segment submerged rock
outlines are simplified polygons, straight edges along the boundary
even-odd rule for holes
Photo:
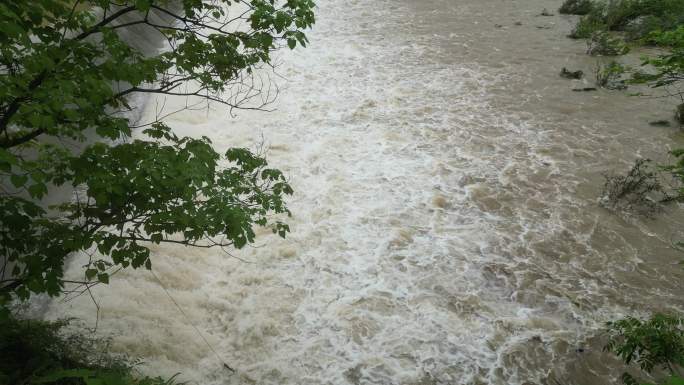
[[[593,87],[585,87],[583,88],[575,88],[571,90],[577,92],[582,92],[597,91],[597,88]]]
[[[579,70],[575,71],[571,71],[564,67],[563,67],[560,73],[560,76],[564,78],[571,79],[581,79],[584,75],[583,71]]]
[[[655,121],[649,122],[649,125],[659,127],[670,127],[671,125],[669,121],[667,120],[659,120]]]

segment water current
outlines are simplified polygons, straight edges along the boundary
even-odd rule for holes
[[[678,129],[651,127],[649,121],[670,117],[675,100],[632,97],[620,91],[572,92],[572,88],[593,86],[592,75],[597,59],[585,55],[586,43],[565,38],[575,18],[568,16],[538,16],[544,7],[554,12],[561,2],[546,0],[320,0],[310,47],[280,54],[277,70],[280,94],[271,112],[235,111],[235,118],[222,109],[179,112],[166,120],[179,135],[208,135],[220,151],[232,146],[265,147],[270,164],[286,172],[296,192],[290,200],[292,232],[285,241],[261,230],[256,246],[230,252],[155,245],[152,258],[155,273],[188,316],[182,315],[150,272],[130,270],[115,275],[110,285],[94,290],[101,307],[98,334],[114,336],[113,349],[146,358],[146,373],[174,375],[195,384],[541,384],[566,383],[594,385],[616,382],[622,369],[615,359],[601,352],[603,323],[621,316],[684,308],[684,270],[675,266],[682,256],[670,247],[684,221],[682,213],[664,213],[653,219],[614,213],[598,204],[604,172],[626,171],[637,156],[664,161],[667,150],[684,144]],[[50,306],[48,317],[77,316],[93,324],[96,312],[90,297]],[[557,76],[562,67],[585,70],[586,79],[573,82]],[[197,335],[196,327],[237,374],[229,372]],[[158,104],[149,101],[146,114],[152,116]]]

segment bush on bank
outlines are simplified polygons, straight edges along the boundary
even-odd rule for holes
[[[85,329],[78,333],[67,331],[66,327],[71,320],[47,321],[20,319],[6,313],[0,320],[0,385],[31,385],[35,384],[52,385],[172,385],[175,379],[154,378],[141,375],[134,369],[139,362],[122,355],[117,355],[110,352],[108,339],[92,337]]]
[[[620,32],[627,41],[639,41],[646,44],[652,44],[649,38],[650,33],[671,31],[677,29],[684,21],[684,0],[611,0],[607,1],[587,0],[566,0],[560,8],[560,13],[583,15],[570,36],[576,38],[589,38],[592,33],[599,31],[613,31]]]
[[[592,55],[615,56],[627,53],[630,45],[646,45],[664,48],[664,52],[652,57],[644,57],[639,69],[624,69],[630,76],[626,79],[626,83],[637,84],[645,84],[653,88],[665,87],[667,95],[680,97],[684,95],[679,89],[673,86],[684,80],[684,0],[565,0],[560,10],[564,13],[584,15],[578,20],[568,37],[588,40],[588,53]],[[684,110],[684,103],[678,107],[675,118],[680,124],[684,124],[679,111]]]
[[[684,0],[628,0],[590,1],[566,0],[561,8],[561,13],[582,15],[569,37],[590,39],[588,54],[619,55],[627,52],[625,43],[650,45],[666,48],[665,52],[657,56],[643,58],[641,70],[631,72],[627,82],[647,85],[653,88],[670,87],[684,80]],[[674,314],[656,314],[646,320],[628,317],[607,324],[608,342],[604,350],[614,353],[626,364],[635,368],[622,374],[622,382],[627,385],[684,385],[684,317]],[[627,202],[628,206],[646,208],[646,212],[652,212],[659,204],[684,200],[684,150],[674,150],[669,153],[676,159],[672,165],[650,168],[647,160],[638,160],[626,176],[613,176],[607,178],[603,196],[606,201],[612,203]],[[597,68],[596,76],[597,86],[620,89],[625,85],[620,76],[627,72],[626,68],[616,62]],[[661,180],[661,174],[676,186],[670,191],[666,191]],[[668,94],[682,96],[682,92],[669,90]],[[684,244],[680,242],[674,246],[683,249]],[[682,103],[677,111],[684,110]],[[684,124],[684,119],[676,119]]]

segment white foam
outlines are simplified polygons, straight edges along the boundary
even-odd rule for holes
[[[265,384],[344,383],[408,384],[421,382],[514,384],[545,379],[554,366],[562,368],[587,333],[624,306],[603,296],[624,286],[597,268],[613,250],[594,250],[596,236],[606,237],[608,246],[619,245],[621,235],[592,215],[581,214],[588,207],[573,194],[580,180],[561,171],[566,165],[547,150],[562,145],[547,126],[499,108],[490,91],[506,86],[511,77],[464,61],[446,60],[426,36],[397,33],[412,16],[404,3],[330,1],[320,4],[309,48],[284,54],[279,72],[285,76],[275,113],[241,112],[233,119],[225,111],[185,112],[167,119],[179,134],[211,137],[219,151],[232,146],[256,146],[263,136],[270,147],[269,162],[287,173],[296,192],[290,202],[292,234],[284,241],[266,233],[258,239],[258,246],[234,252],[244,263],[219,252],[158,245],[153,251],[154,269],[171,293],[220,354],[240,374],[232,376],[213,355],[147,271],[125,271],[113,278],[111,285],[95,290],[102,308],[99,332],[115,334],[115,349],[147,358],[146,372],[169,375],[182,371],[182,379],[204,384],[253,383]],[[52,307],[50,317],[66,314],[92,319],[94,310],[86,297]],[[625,256],[636,256],[625,243]]]

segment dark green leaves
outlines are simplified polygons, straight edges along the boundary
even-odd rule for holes
[[[24,175],[14,174],[12,174],[10,178],[11,182],[14,186],[15,187],[19,188],[24,186],[28,180],[28,176]]]
[[[47,321],[40,321],[28,319],[19,319],[5,312],[0,318],[0,356],[4,358],[0,365],[0,384],[31,384],[62,385],[67,384],[90,385],[175,385],[174,376],[169,379],[153,378],[141,376],[135,369],[137,360],[113,353],[109,350],[110,342],[108,338],[100,338],[82,329],[82,325],[69,320]],[[70,323],[72,327],[67,328]]]
[[[191,94],[204,95],[210,91],[213,100],[239,108],[239,103],[224,95],[226,83],[239,78],[241,73],[250,73],[257,64],[270,61],[270,54],[281,40],[293,48],[298,44],[307,44],[303,30],[314,24],[313,2],[309,0],[289,0],[280,6],[269,1],[253,0],[251,12],[236,20],[229,19],[226,10],[231,2],[183,1],[184,15],[162,0],[129,0],[109,9],[99,19],[89,10],[110,3],[96,0],[84,1],[75,10],[61,1],[42,0],[38,1],[18,0],[0,5],[0,134],[0,148],[9,148],[27,143],[42,135],[47,135],[82,140],[85,128],[94,127],[100,136],[112,139],[130,136],[130,130],[125,120],[110,111],[128,107],[124,96],[137,92],[177,94],[179,85],[192,81],[199,86]],[[169,43],[169,48],[160,54],[144,56],[119,38],[122,23],[148,27],[147,33]],[[148,11],[162,14],[170,19],[168,25],[157,25],[148,18]],[[253,27],[251,31],[231,31],[232,23],[247,19]],[[112,90],[112,83],[125,87]]]
[[[109,275],[106,273],[101,273],[97,275],[97,277],[98,281],[102,283],[107,284],[109,283]]]
[[[61,176],[82,189],[75,202],[61,205],[60,209],[71,221],[48,217],[28,201],[18,198],[5,198],[4,203],[16,211],[5,211],[0,232],[4,253],[26,264],[14,277],[25,283],[30,292],[57,294],[61,285],[62,266],[69,251],[85,250],[95,245],[103,257],[109,257],[112,261],[94,260],[85,271],[85,280],[107,283],[112,266],[151,267],[148,244],[167,242],[200,247],[223,246],[242,247],[255,240],[254,225],[267,226],[271,221],[271,214],[288,213],[283,198],[293,191],[280,171],[267,168],[266,160],[245,149],[231,149],[226,152],[225,167],[207,139],[178,138],[164,126],[159,124],[147,131],[152,135],[165,137],[169,143],[163,144],[153,141],[138,140],[113,146],[97,143],[86,148],[81,155],[71,159],[70,165]],[[290,228],[277,220],[273,225],[273,231],[284,237]],[[17,294],[26,293],[21,285]]]

